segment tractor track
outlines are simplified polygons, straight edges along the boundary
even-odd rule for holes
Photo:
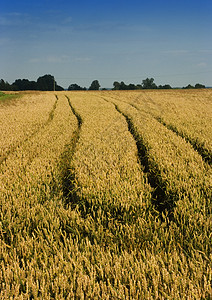
[[[193,139],[183,132],[179,131],[176,126],[175,126],[172,124],[166,122],[162,117],[158,116],[156,116],[150,112],[145,110],[144,112],[148,114],[152,117],[158,122],[181,138],[186,141],[186,143],[190,144],[193,149],[201,156],[203,161],[210,166],[212,165],[212,152],[205,148],[203,144],[198,141],[198,139]],[[116,100],[117,101],[123,102],[128,104],[139,111],[143,112],[142,111],[137,105],[119,99],[114,97],[111,97],[111,98]],[[154,104],[155,105],[157,105],[155,101],[150,97],[146,95],[145,95],[147,100]],[[139,96],[135,99],[139,99],[140,96]]]
[[[77,128],[73,133],[72,139],[70,144],[66,145],[65,150],[61,157],[61,171],[62,183],[63,193],[65,200],[65,206],[72,205],[78,201],[78,196],[77,196],[75,191],[76,189],[74,184],[75,180],[75,171],[72,165],[71,166],[73,158],[73,157],[75,153],[77,144],[79,140],[80,136],[81,127],[83,123],[83,121],[81,117],[75,109],[72,104],[70,99],[67,95],[66,97],[67,99],[70,107],[77,120]]]
[[[156,171],[157,166],[155,166],[154,172],[151,170],[150,165],[149,154],[147,146],[142,137],[138,132],[132,120],[128,115],[121,111],[117,104],[104,98],[102,99],[107,102],[113,104],[118,113],[124,117],[128,126],[128,130],[132,136],[135,141],[137,149],[138,161],[142,169],[144,174],[146,174],[149,183],[152,189],[152,203],[157,211],[161,213],[165,211],[168,212],[169,219],[171,219],[173,209],[174,209],[175,205],[174,201],[175,197],[167,195],[166,190],[165,183],[163,183],[158,175],[160,173],[158,168]]]
[[[131,118],[120,110],[118,106],[114,104],[117,111],[123,116],[124,116],[128,126],[129,131],[133,137],[136,143],[139,162],[144,172],[147,176],[148,181],[153,190],[152,195],[152,203],[155,207],[157,211],[161,212],[167,211],[170,218],[171,218],[172,212],[175,206],[173,196],[167,195],[166,190],[165,183],[161,182],[161,176],[155,175],[160,173],[158,168],[156,171],[157,166],[155,166],[154,172],[151,170],[150,165],[148,149],[142,137],[138,132]]]

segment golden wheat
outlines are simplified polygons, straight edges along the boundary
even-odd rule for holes
[[[157,120],[158,116],[166,117],[162,107],[167,107],[168,97],[163,101],[162,91],[150,96],[155,102],[160,101],[160,105],[154,105],[152,110],[149,105],[150,100],[146,101],[146,92],[105,92],[59,92],[56,96],[52,93],[41,93],[31,94],[29,102],[26,102],[28,95],[15,105],[2,107],[2,115],[9,116],[11,127],[3,121],[2,128],[9,133],[4,145],[14,145],[11,151],[4,150],[5,159],[1,162],[0,177],[0,205],[1,209],[0,222],[0,298],[5,299],[197,299],[210,299],[211,294],[210,211],[210,190],[211,168],[194,149],[189,142]],[[204,109],[204,95],[199,92],[198,97],[203,103],[197,109]],[[175,91],[170,91],[170,103],[174,103]],[[41,117],[42,99],[45,99],[43,114]],[[179,113],[179,119],[184,120],[182,109]],[[21,126],[17,128],[14,122],[15,118]],[[18,137],[12,142],[12,132]],[[181,94],[187,99],[187,93]],[[33,112],[33,120],[29,119]],[[24,128],[28,125],[29,131]]]
[[[24,95],[20,98],[12,105],[5,106],[5,104],[0,102],[0,125],[1,129],[0,144],[0,162],[4,159],[10,151],[15,150],[23,141],[29,137],[41,127],[48,119],[51,111],[56,99],[54,95],[44,94],[30,94]]]
[[[212,155],[211,151],[212,147],[212,142],[211,122],[212,110],[211,106],[212,94],[211,90],[190,90],[186,91],[182,90],[164,91],[151,91],[142,91],[126,92],[123,98],[121,92],[114,92],[112,96],[131,104],[143,111],[147,112],[153,116],[167,127],[191,142],[192,144],[200,153],[205,155],[206,159],[212,163]]]

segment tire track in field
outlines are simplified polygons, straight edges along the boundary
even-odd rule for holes
[[[167,128],[169,130],[175,133],[175,134],[183,139],[192,146],[194,150],[198,152],[198,154],[202,157],[203,161],[211,166],[212,162],[212,152],[208,149],[204,147],[204,144],[197,140],[199,138],[193,139],[187,135],[187,134],[182,131],[179,131],[176,126],[170,123],[167,123],[163,118],[159,116],[155,116],[155,115],[149,112],[146,113],[148,113],[156,120],[161,124]],[[148,105],[147,101],[151,102],[153,105],[158,106],[158,104],[149,96],[145,94],[146,100],[147,100],[146,103]],[[132,104],[130,105],[132,106],[138,110],[140,110],[136,105]]]
[[[181,132],[173,125],[165,122],[162,117],[159,116],[157,117],[154,116],[155,120],[156,120],[161,124],[167,128],[169,130],[175,133],[175,134],[183,139],[192,146],[194,150],[198,152],[198,153],[202,158],[204,162],[209,164],[211,167],[212,161],[212,152],[205,148],[203,142],[202,144],[197,140],[199,139],[193,139],[189,137],[189,136],[182,132]]]
[[[156,116],[148,112],[152,117],[164,126],[169,130],[173,132],[178,136],[182,138],[193,147],[194,150],[198,152],[198,154],[202,157],[203,161],[211,166],[212,162],[212,152],[208,149],[204,147],[204,144],[199,141],[198,138],[193,139],[187,135],[187,134],[182,131],[179,131],[176,126],[170,123],[167,123],[162,117],[158,116]],[[148,97],[145,93],[146,100],[150,102],[156,106],[158,106],[158,105],[149,95]],[[132,106],[138,110],[141,110],[135,105],[131,104]],[[146,104],[148,105],[147,101]]]
[[[80,138],[82,123],[83,125],[83,120],[72,105],[68,96],[66,96],[72,111],[76,117],[78,122],[78,127],[74,133],[71,143],[66,148],[61,158],[60,166],[62,178],[63,197],[64,208],[66,209],[70,208],[78,213],[80,222],[74,225],[65,220],[61,220],[60,225],[61,231],[65,233],[60,235],[61,241],[65,246],[66,242],[65,240],[67,236],[71,236],[72,239],[76,240],[88,238],[92,245],[98,244],[105,248],[110,244],[114,247],[120,250],[130,251],[133,249],[140,249],[141,245],[143,242],[143,236],[137,239],[138,245],[131,240],[125,230],[126,227],[128,229],[131,224],[135,224],[144,211],[143,205],[137,204],[127,206],[123,206],[110,201],[99,201],[83,195],[83,193],[78,193],[81,188],[77,181],[77,174],[72,162],[75,154],[77,145]],[[103,228],[103,230],[100,237],[94,230],[94,228]],[[91,227],[86,226],[88,219]],[[120,114],[118,114],[118,118],[120,119]]]
[[[154,166],[154,173],[150,166],[149,155],[148,151],[147,146],[142,137],[138,132],[136,128],[133,123],[132,119],[125,113],[121,111],[117,104],[102,97],[103,100],[114,105],[116,110],[124,117],[127,123],[129,131],[135,141],[137,149],[138,157],[139,162],[144,172],[147,176],[148,181],[153,191],[152,194],[152,200],[151,198],[152,203],[156,209],[158,211],[161,213],[167,210],[170,220],[172,215],[172,212],[175,206],[174,199],[174,195],[172,197],[166,193],[166,188],[165,184],[158,175],[160,173],[156,166]]]
[[[150,112],[145,110],[144,112],[148,114],[154,118],[157,121],[169,130],[176,134],[178,136],[185,140],[187,143],[191,145],[194,150],[195,151],[201,156],[203,161],[210,166],[212,165],[212,152],[208,149],[204,147],[204,144],[197,140],[199,138],[193,139],[183,132],[178,130],[177,127],[172,124],[165,122],[165,121],[162,117],[158,116],[156,116]],[[110,97],[117,100],[128,104],[139,111],[143,111],[136,105],[128,102],[114,97]],[[157,103],[150,97],[146,95],[145,95],[147,100],[151,102],[153,104],[157,106]],[[140,96],[139,96],[135,99],[139,99]],[[147,101],[146,104],[148,105]]]
[[[65,200],[65,206],[72,204],[72,205],[78,202],[79,201],[78,197],[76,193],[76,188],[74,184],[75,182],[75,171],[74,169],[71,165],[73,157],[75,153],[77,144],[79,140],[80,136],[81,127],[83,123],[83,121],[81,117],[75,109],[71,103],[70,97],[66,96],[65,96],[67,99],[70,107],[77,120],[77,128],[73,133],[72,140],[71,138],[71,143],[65,146],[65,150],[63,153],[61,157],[60,164],[61,169],[62,185],[63,193]]]
[[[0,159],[0,165],[6,161],[11,154],[12,154],[20,147],[25,143],[27,142],[43,129],[46,126],[52,121],[54,117],[54,113],[57,106],[58,98],[57,94],[56,96],[55,94],[56,99],[54,104],[49,114],[47,121],[42,125],[23,140],[15,145],[11,145],[4,155]]]
[[[161,181],[161,177],[156,174],[160,174],[159,170],[155,164],[154,169],[154,173],[150,166],[149,155],[146,143],[144,141],[142,136],[138,132],[132,120],[128,115],[121,111],[117,105],[113,103],[115,105],[115,109],[122,115],[124,116],[126,121],[128,125],[128,129],[134,139],[136,143],[139,161],[141,166],[143,166],[143,172],[147,175],[148,181],[153,190],[152,195],[152,200],[151,198],[152,203],[155,207],[160,213],[167,211],[170,218],[171,218],[172,212],[175,206],[174,199],[169,194],[167,196],[165,183]]]

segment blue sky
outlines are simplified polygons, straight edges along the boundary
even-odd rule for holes
[[[127,83],[139,83],[147,77],[153,77],[156,84],[163,84],[167,83],[173,86],[184,86],[188,84],[202,83],[212,87],[212,40],[211,36],[212,24],[212,0],[159,0],[155,1],[121,0],[92,0],[88,1],[84,0],[73,1],[63,0],[39,0],[35,1],[23,0],[8,0],[1,3],[0,16],[0,77],[12,83],[16,78],[35,80],[40,76],[47,74],[51,74],[55,76],[57,83],[66,88],[72,83],[76,83],[88,87],[93,80],[98,79],[102,87],[112,87],[114,81],[123,81]]]

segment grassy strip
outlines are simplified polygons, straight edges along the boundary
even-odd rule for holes
[[[21,96],[21,94],[5,94],[1,92],[0,93],[0,105],[8,105],[13,103],[12,99],[13,100],[18,100]]]

